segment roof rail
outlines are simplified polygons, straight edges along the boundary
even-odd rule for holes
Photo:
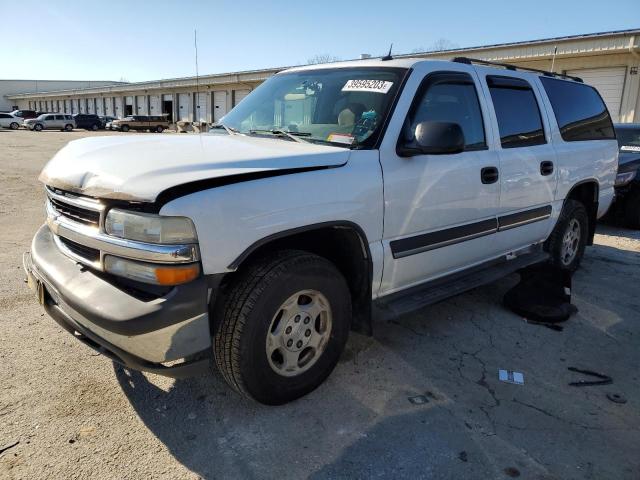
[[[517,66],[512,64],[496,62],[484,60],[465,57],[455,57],[452,61],[457,63],[470,64],[476,64],[492,66],[498,66],[513,71],[520,70],[533,72],[541,74],[545,76],[554,77],[559,77],[573,80],[578,82],[583,83],[582,79],[578,77],[537,69]]]

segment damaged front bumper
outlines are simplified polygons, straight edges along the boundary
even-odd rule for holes
[[[188,283],[171,288],[166,294],[152,299],[142,297],[110,281],[108,276],[82,266],[61,252],[54,241],[54,236],[47,225],[43,225],[34,237],[30,252],[24,255],[23,264],[29,286],[35,291],[38,299],[49,315],[66,330],[80,340],[115,361],[132,369],[150,372],[176,378],[188,377],[204,373],[210,368],[211,342],[208,307],[208,287],[206,279],[202,277]]]

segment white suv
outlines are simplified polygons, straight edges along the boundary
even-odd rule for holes
[[[76,124],[72,116],[73,115],[56,113],[57,114],[47,113],[48,114],[43,114],[33,119],[24,120],[24,126],[30,130],[35,131],[40,131],[48,129],[71,131],[75,128]]]
[[[0,128],[9,128],[15,130],[19,129],[21,122],[22,124],[22,119],[13,115],[10,113],[0,112]]]
[[[587,245],[592,243],[596,219],[604,214],[612,201],[618,151],[610,115],[596,90],[571,77],[460,58],[450,62],[407,59],[349,62],[297,68],[272,76],[228,114],[211,134],[167,137],[96,137],[73,141],[55,155],[40,175],[48,196],[46,224],[38,231],[24,262],[30,283],[49,314],[76,337],[130,368],[179,377],[207,371],[210,355],[232,388],[265,404],[280,404],[302,396],[320,385],[336,365],[351,329],[371,334],[374,309],[399,315],[544,260],[575,271]]]

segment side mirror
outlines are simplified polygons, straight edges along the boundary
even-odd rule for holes
[[[465,144],[464,135],[459,124],[447,122],[425,121],[418,124],[415,129],[414,140],[398,146],[397,152],[399,156],[407,157],[425,154],[452,154],[464,151]]]

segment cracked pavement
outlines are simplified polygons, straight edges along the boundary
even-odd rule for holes
[[[640,233],[601,224],[594,247],[588,248],[582,269],[574,277],[574,302],[580,311],[559,332],[527,323],[501,306],[502,295],[518,280],[514,275],[417,312],[376,324],[373,339],[353,334],[337,369],[323,386],[303,399],[280,408],[266,407],[244,400],[228,389],[219,375],[186,380],[174,380],[123,370],[76,341],[45,315],[23,283],[20,257],[43,218],[43,192],[35,178],[47,159],[67,141],[93,133],[0,131],[0,260],[2,275],[0,283],[0,478],[397,478],[456,479],[522,478],[527,479],[640,479]],[[566,369],[571,366],[598,371],[614,378],[611,385],[575,388],[567,383],[585,378]],[[525,385],[513,385],[497,381],[499,368],[523,372]],[[627,399],[626,405],[609,402],[606,393],[619,393]],[[407,399],[421,394],[428,401],[416,405]]]

